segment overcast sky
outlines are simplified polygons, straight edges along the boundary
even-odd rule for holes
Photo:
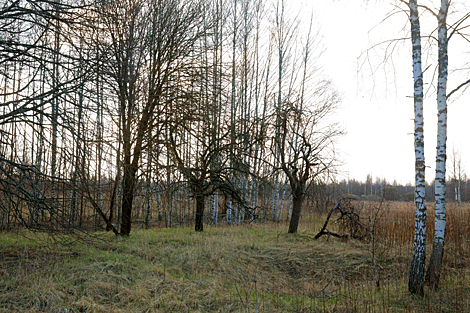
[[[336,147],[344,164],[342,168],[343,178],[353,178],[364,181],[369,173],[374,177],[386,178],[390,182],[396,181],[403,184],[410,183],[414,184],[413,101],[413,86],[411,64],[411,48],[408,39],[396,45],[393,53],[387,53],[393,46],[381,45],[369,52],[369,58],[365,58],[363,53],[375,45],[385,40],[407,37],[408,26],[406,14],[401,13],[384,22],[380,23],[393,8],[389,1],[367,2],[363,0],[314,1],[310,2],[319,25],[323,44],[326,50],[321,61],[325,74],[329,76],[342,96],[343,101],[337,117],[347,131],[347,135],[339,141]],[[468,141],[470,118],[470,89],[466,95],[452,99],[448,109],[448,165],[452,148],[459,150],[462,156],[463,165],[469,166],[470,151]],[[435,175],[434,171],[437,128],[437,106],[435,93],[432,92],[431,75],[425,82],[429,90],[425,102],[425,135],[426,181],[431,182]],[[449,44],[449,67],[454,68],[457,63],[470,58],[463,48],[470,52],[470,43],[466,48],[458,38]],[[450,74],[449,81],[450,88],[467,79],[469,71]],[[423,31],[435,26],[431,18],[428,24],[423,20]],[[429,61],[431,66],[427,73],[432,73],[437,62]],[[387,65],[381,66],[388,54]],[[371,75],[371,67],[377,70]]]

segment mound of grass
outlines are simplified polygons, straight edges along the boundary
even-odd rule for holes
[[[427,292],[424,298],[416,298],[408,294],[406,277],[411,249],[408,242],[391,242],[393,235],[384,238],[377,261],[380,267],[381,289],[376,289],[369,242],[343,241],[325,237],[314,241],[313,237],[321,224],[321,217],[303,219],[301,231],[298,235],[287,235],[285,225],[255,225],[240,227],[207,228],[204,233],[196,233],[190,228],[137,230],[128,238],[116,238],[109,234],[101,234],[102,241],[65,243],[55,241],[44,244],[45,240],[31,240],[11,234],[0,234],[0,312],[463,312],[470,311],[470,286],[468,265],[456,262],[445,264],[442,288],[436,292]],[[400,249],[401,255],[394,253]]]

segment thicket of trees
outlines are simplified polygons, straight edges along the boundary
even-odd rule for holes
[[[327,120],[339,100],[334,88],[316,67],[321,48],[312,26],[304,33],[299,26],[300,18],[288,14],[284,1],[240,0],[76,0],[39,1],[20,0],[1,2],[0,14],[0,228],[5,229],[20,225],[35,229],[68,230],[86,226],[105,227],[117,234],[128,235],[136,221],[149,225],[154,220],[164,221],[167,226],[182,225],[194,220],[196,231],[202,231],[204,223],[241,223],[257,219],[277,221],[294,217],[289,231],[296,232],[303,199],[315,192],[321,192],[336,168],[336,158],[332,143],[343,131]]]

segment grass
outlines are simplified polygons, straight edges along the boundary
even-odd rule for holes
[[[407,274],[412,251],[413,209],[407,203],[385,204],[383,215],[377,224],[377,262],[380,267],[381,289],[376,289],[370,242],[346,241],[325,237],[316,240],[312,239],[324,221],[324,216],[308,215],[301,220],[299,235],[287,235],[287,224],[256,224],[239,227],[206,227],[205,233],[196,233],[190,228],[138,230],[132,232],[130,238],[115,238],[110,234],[100,233],[102,240],[70,242],[48,241],[36,234],[29,239],[12,233],[1,233],[0,238],[0,312],[470,312],[470,274],[468,240],[469,208],[449,205],[449,233],[441,287],[438,291],[427,290],[424,298],[410,296],[407,291]],[[376,208],[364,203],[364,212]]]

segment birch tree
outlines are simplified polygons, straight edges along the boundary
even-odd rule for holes
[[[449,25],[447,21],[449,16],[450,0],[441,0],[441,5],[438,13],[433,15],[437,18],[438,25],[437,29],[438,35],[438,70],[437,93],[438,125],[436,155],[435,197],[436,206],[435,213],[435,227],[432,253],[430,258],[426,276],[426,282],[433,290],[438,288],[441,272],[445,241],[446,221],[446,165],[447,151],[446,147],[447,137],[447,103],[450,96],[470,83],[470,80],[464,81],[447,94],[448,70],[448,45],[450,40],[453,35],[460,35],[464,40],[468,41],[468,35],[461,30],[469,28],[468,21],[470,17],[470,13],[466,12],[458,18],[456,22]]]
[[[441,271],[444,248],[446,224],[446,198],[446,152],[447,130],[447,87],[448,65],[448,48],[447,19],[449,4],[449,0],[441,0],[441,6],[437,17],[438,21],[438,72],[437,95],[438,122],[436,156],[435,198],[435,225],[433,247],[426,275],[426,283],[433,289],[438,287]]]
[[[449,93],[447,93],[448,59],[448,44],[452,35],[459,35],[468,41],[468,37],[463,30],[469,27],[467,22],[470,17],[470,13],[466,12],[451,24],[447,23],[449,12],[450,0],[441,0],[439,12],[435,12],[431,2],[417,4],[417,0],[403,1],[398,2],[408,5],[411,30],[412,62],[414,85],[414,109],[415,113],[414,124],[415,172],[415,198],[416,210],[413,257],[410,270],[409,281],[409,292],[424,295],[423,287],[425,283],[434,289],[438,286],[444,250],[446,219],[445,197],[446,193],[446,151],[447,129],[447,103],[450,96],[462,88],[467,87],[470,83],[470,79],[459,85]],[[436,86],[438,117],[436,157],[435,195],[436,209],[435,228],[432,252],[429,265],[425,274],[426,219],[426,205],[425,196],[426,192],[425,179],[423,102],[424,93],[423,88],[422,54],[421,43],[422,38],[436,39],[438,51],[437,56],[437,82]],[[430,32],[428,36],[422,36],[421,32],[420,17],[418,9],[425,11],[437,19],[437,29]],[[431,91],[435,84],[431,84],[429,90]],[[437,30],[437,38],[433,34]],[[428,190],[428,195],[434,191]],[[454,15],[459,10],[454,10]],[[451,34],[447,35],[450,28]],[[433,47],[432,41],[429,47]]]
[[[409,276],[408,288],[411,293],[422,295],[424,294],[425,255],[426,237],[426,219],[425,180],[424,140],[423,92],[423,79],[421,49],[421,34],[417,0],[409,0],[412,49],[412,62],[414,85],[414,111],[415,115],[414,122],[415,171],[415,201],[416,207],[413,256]]]
[[[462,199],[462,182],[466,182],[466,178],[464,166],[463,167],[460,151],[455,150],[455,147],[452,151],[450,160],[451,164],[451,175],[450,179],[454,184],[454,198],[456,202],[461,203]]]

